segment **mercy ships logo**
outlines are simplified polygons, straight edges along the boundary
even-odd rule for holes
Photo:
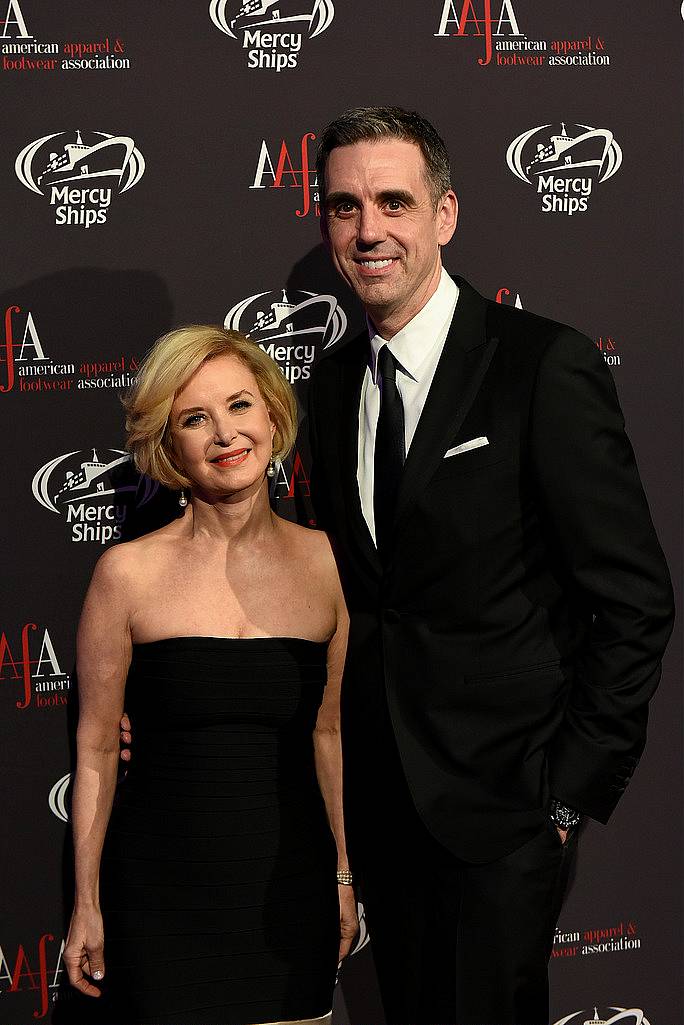
[[[541,198],[541,212],[565,213],[569,216],[586,211],[594,186],[605,182],[617,172],[622,162],[622,151],[609,130],[592,128],[586,125],[575,125],[575,134],[569,133],[563,121],[560,132],[549,136],[546,131],[554,125],[542,125],[520,134],[508,147],[506,158],[509,169],[522,181],[534,185]]]
[[[367,923],[365,917],[365,909],[363,904],[357,900],[357,914],[359,925],[359,931],[350,951],[350,956],[354,956],[364,949],[370,941],[370,936]]]
[[[311,39],[323,33],[332,23],[334,16],[334,6],[332,0],[316,0],[307,8],[306,0],[245,0],[240,4],[235,0],[210,0],[209,13],[213,24],[224,33],[235,40],[241,40],[243,49],[247,50],[247,68],[268,69],[278,71],[296,67],[304,38]]]
[[[635,1008],[624,1008],[612,1006],[608,1008],[606,1014],[599,1015],[598,1007],[594,1007],[593,1017],[584,1020],[585,1011],[575,1012],[558,1020],[554,1025],[593,1025],[640,1025],[651,1025],[645,1016],[643,1010]]]
[[[224,326],[229,329],[241,331],[254,341],[274,360],[291,383],[308,380],[318,351],[330,348],[341,338],[347,328],[347,318],[334,296],[316,294],[309,291],[283,291],[258,293],[239,302],[226,314]]]
[[[67,773],[58,780],[52,787],[48,795],[48,805],[53,814],[62,822],[68,822],[70,815],[70,792],[71,774]]]
[[[159,484],[137,473],[128,454],[122,450],[110,449],[108,459],[100,459],[96,449],[92,449],[92,457],[77,450],[57,457],[44,465],[33,475],[32,490],[34,497],[43,508],[58,515],[64,515],[71,526],[71,539],[75,542],[96,542],[102,545],[122,538],[122,528],[132,505],[136,508],[142,507],[156,494]]]
[[[46,136],[28,144],[16,157],[15,170],[20,183],[36,194],[47,197],[55,212],[55,224],[87,228],[106,223],[112,198],[127,191],[137,184],[145,170],[145,160],[131,137],[115,136],[100,132],[82,132],[78,129],[75,134],[59,133]]]

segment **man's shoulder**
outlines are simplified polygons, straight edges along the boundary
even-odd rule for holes
[[[589,338],[568,324],[528,310],[498,302],[481,295],[466,281],[456,278],[460,286],[472,291],[484,303],[486,310],[487,333],[489,337],[496,337],[499,344],[505,347],[512,347],[532,358],[539,357],[551,347],[571,348],[571,350],[586,349],[587,345],[594,346]]]
[[[522,336],[526,338],[538,339],[542,342],[556,337],[559,333],[574,332],[572,326],[543,315],[488,300],[490,321],[503,336],[514,338]]]
[[[369,342],[368,330],[365,328],[360,331],[349,335],[349,337],[343,339],[330,348],[323,351],[319,360],[319,364],[337,364],[356,361],[360,358],[366,359]]]
[[[323,351],[316,362],[312,372],[312,384],[319,385],[327,381],[336,381],[347,366],[360,366],[368,359],[368,334],[367,329],[339,342],[329,349]]]

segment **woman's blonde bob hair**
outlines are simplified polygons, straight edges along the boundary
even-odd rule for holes
[[[139,470],[171,489],[191,488],[192,483],[174,463],[169,418],[173,402],[177,394],[204,362],[220,356],[234,356],[253,373],[275,429],[273,440],[273,460],[283,460],[294,446],[297,430],[297,404],[292,388],[276,363],[256,344],[238,332],[211,325],[191,325],[172,331],[159,338],[145,358],[136,381],[123,401],[126,412],[127,446]]]

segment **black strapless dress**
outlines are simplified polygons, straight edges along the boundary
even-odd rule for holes
[[[101,900],[105,922],[105,996],[89,1003],[92,1021],[110,1021],[119,1025],[241,1025],[322,1016],[331,1009],[337,965],[339,934],[335,847],[315,775],[312,733],[326,680],[326,645],[301,639],[180,637],[135,645],[126,690],[126,705],[135,735],[131,768],[119,788],[103,851]]]

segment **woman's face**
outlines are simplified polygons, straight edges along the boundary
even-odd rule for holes
[[[170,416],[172,450],[177,467],[193,482],[194,487],[210,496],[238,494],[253,490],[262,484],[272,451],[272,441],[275,429],[254,375],[236,356],[227,355],[213,358],[203,364],[179,392],[173,403]]]

